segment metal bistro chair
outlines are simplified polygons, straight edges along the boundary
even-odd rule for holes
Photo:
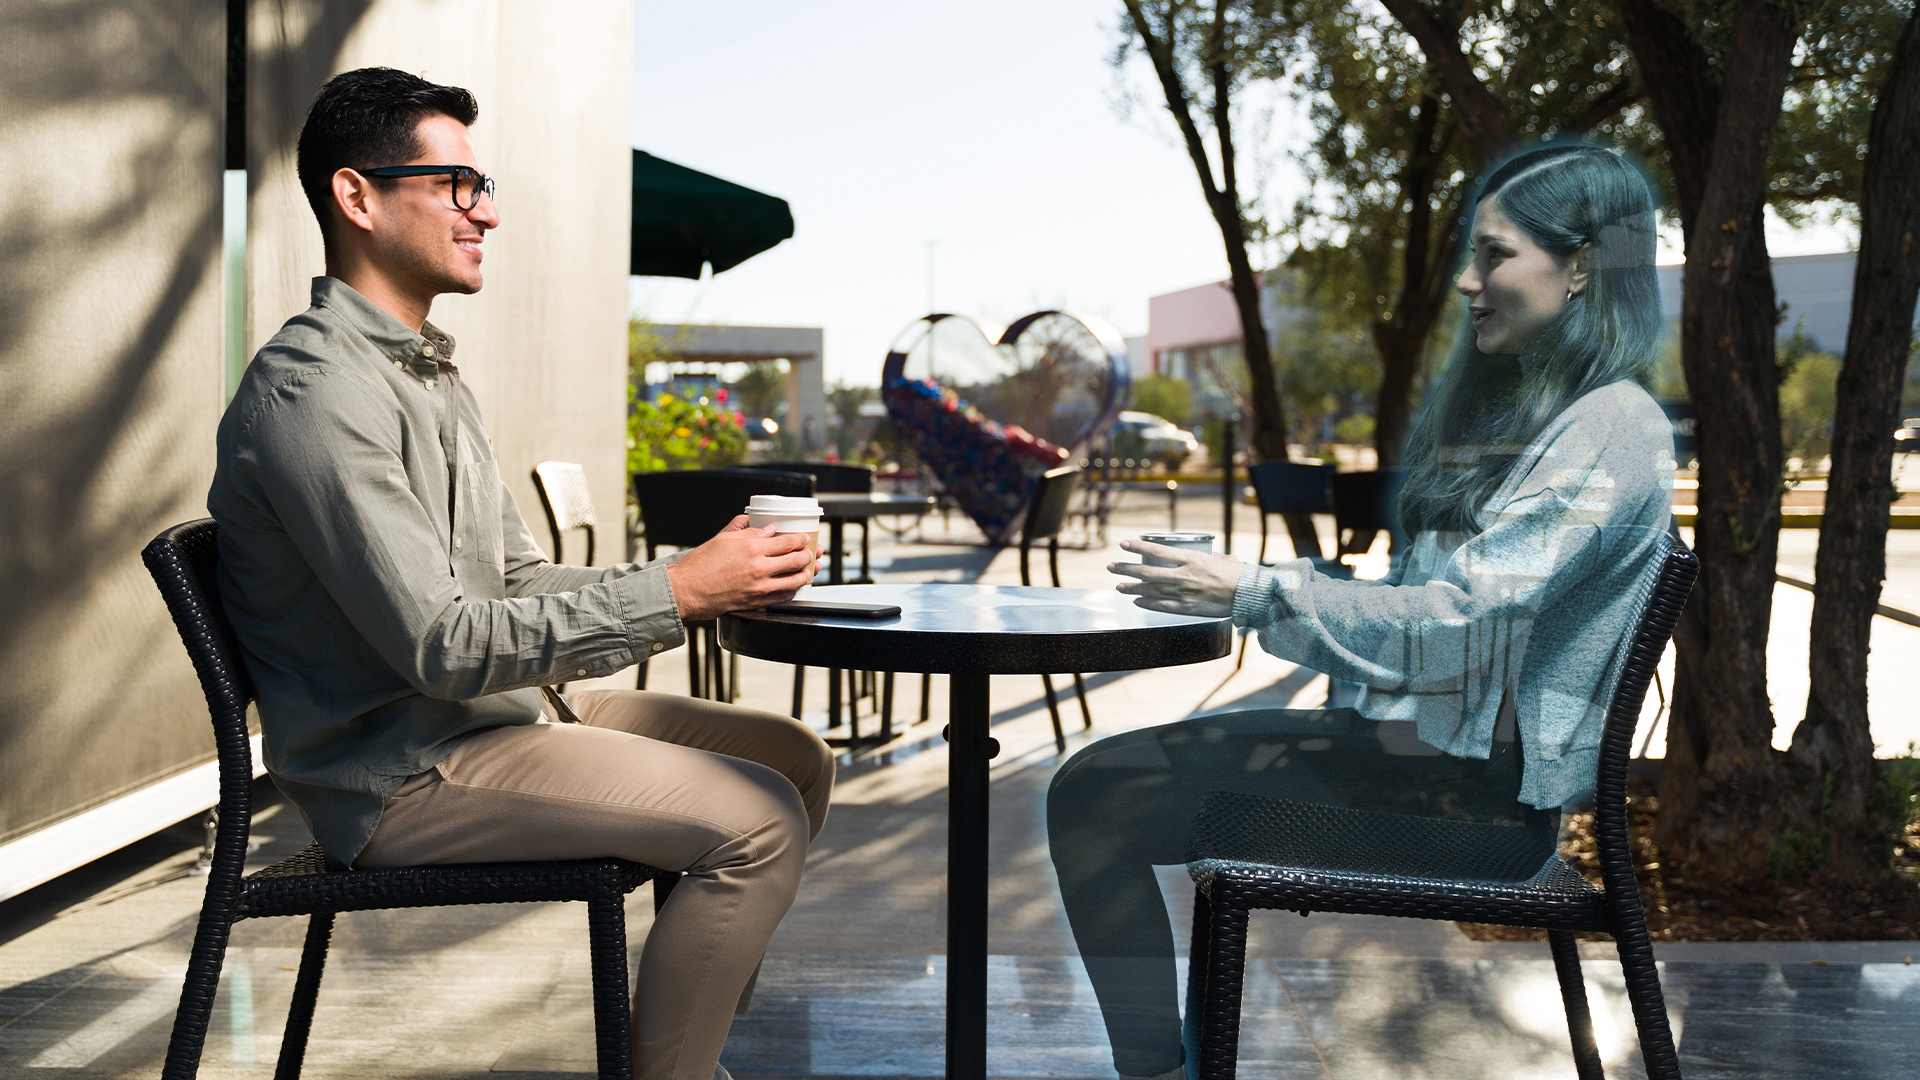
[[[1069,508],[1083,475],[1081,468],[1069,466],[1048,471],[1038,480],[1029,503],[1020,541],[1020,565],[1022,586],[1030,586],[1029,555],[1034,543],[1046,540],[1051,581],[1054,587],[1061,587],[1058,562],[1059,534],[1065,523]],[[1050,674],[1041,674],[1058,752],[1064,754],[1066,747],[1055,691]],[[1083,717],[1084,730],[1091,730],[1092,720],[1081,674],[1073,673],[1072,679]]]
[[[563,544],[565,532],[577,528],[585,531],[586,554],[582,565],[592,565],[595,552],[597,518],[583,466],[572,462],[546,461],[538,464],[532,469],[532,479],[546,515],[553,541],[552,558],[554,563],[564,563]]]
[[[216,591],[217,525],[205,519],[168,528],[146,547],[142,555],[163,596],[200,679],[213,723],[220,777],[217,831],[207,887],[163,1070],[165,1080],[188,1080],[197,1074],[232,924],[246,918],[300,915],[311,916],[275,1077],[296,1079],[301,1068],[336,913],[347,911],[510,902],[587,901],[599,1076],[627,1080],[633,1076],[624,896],[652,877],[659,903],[678,876],[618,859],[512,863],[457,864],[374,870],[331,870],[317,843],[252,875],[243,873],[250,831],[252,763],[246,714],[253,691]]]
[[[1383,531],[1390,533],[1390,551],[1399,552],[1405,542],[1394,508],[1394,501],[1403,471],[1397,466],[1371,471],[1333,473],[1330,487],[1333,513],[1335,521],[1336,559],[1344,561],[1345,557],[1365,553],[1371,546],[1377,533]]]
[[[553,540],[552,562],[564,563],[564,533],[572,529],[580,529],[585,531],[586,554],[583,565],[592,565],[595,553],[597,518],[583,466],[573,462],[545,461],[532,469],[532,479],[547,519]],[[649,659],[642,657],[635,664],[637,689],[646,689]],[[559,684],[558,689],[565,690],[565,684]]]
[[[1250,909],[1360,913],[1546,928],[1564,1002],[1578,1076],[1583,1080],[1604,1080],[1582,980],[1575,931],[1606,932],[1616,941],[1649,1078],[1679,1080],[1679,1068],[1629,850],[1626,789],[1631,743],[1643,698],[1700,567],[1697,557],[1675,538],[1658,568],[1609,706],[1594,792],[1602,886],[1592,885],[1552,848],[1552,833],[1534,827],[1439,821],[1220,792],[1208,796],[1192,828],[1190,874],[1197,885],[1188,990],[1188,1016],[1198,1018],[1198,1075],[1204,1080],[1230,1080],[1235,1077],[1241,989]],[[1511,869],[1498,880],[1461,880],[1423,874],[1419,864],[1452,851],[1474,851],[1487,863],[1503,857]],[[1392,836],[1396,854],[1340,843],[1342,836]],[[1544,843],[1550,849],[1544,865],[1525,860]],[[1541,815],[1558,831],[1556,815]]]
[[[1247,469],[1259,509],[1261,540],[1257,562],[1264,564],[1268,538],[1268,516],[1281,514],[1296,556],[1313,559],[1317,564],[1325,561],[1325,555],[1309,515],[1332,513],[1331,481],[1335,471],[1333,465],[1275,460],[1255,463]]]
[[[811,475],[746,469],[695,469],[633,474],[632,481],[645,535],[646,559],[652,561],[660,547],[692,548],[706,542],[743,511],[753,494],[812,496],[815,490]],[[730,670],[718,640],[715,620],[697,620],[687,624],[689,684],[693,696],[728,702],[734,700],[733,682],[737,681],[737,657]]]

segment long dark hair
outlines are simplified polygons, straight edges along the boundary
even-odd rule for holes
[[[1613,151],[1590,145],[1559,145],[1525,152],[1509,160],[1489,176],[1474,203],[1476,208],[1497,197],[1501,211],[1532,241],[1555,255],[1569,256],[1586,247],[1589,273],[1585,288],[1559,310],[1521,356],[1480,352],[1470,325],[1427,397],[1410,433],[1404,459],[1409,464],[1396,507],[1402,525],[1409,533],[1427,530],[1479,532],[1478,515],[1527,446],[1567,406],[1589,392],[1625,379],[1649,386],[1663,327],[1655,262],[1654,203],[1641,171]]]

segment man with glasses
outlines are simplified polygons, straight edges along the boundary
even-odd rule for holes
[[[298,175],[325,238],[326,274],[314,281],[311,308],[293,318],[256,354],[221,424],[209,509],[220,525],[222,596],[257,691],[268,769],[335,862],[363,866],[616,856],[685,873],[648,935],[634,997],[636,1076],[696,1080],[725,1075],[717,1060],[734,1011],[745,1006],[764,946],[795,896],[808,845],[824,820],[833,776],[833,754],[810,729],[784,716],[638,690],[555,694],[552,684],[610,674],[682,642],[685,621],[786,600],[818,570],[801,536],[746,528],[745,518],[679,558],[602,568],[554,566],[537,548],[500,476],[482,418],[453,361],[454,341],[426,320],[436,295],[479,291],[486,235],[502,221],[468,135],[478,110],[469,92],[376,67],[335,76],[316,96],[298,141]]]

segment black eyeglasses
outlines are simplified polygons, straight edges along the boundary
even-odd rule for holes
[[[419,176],[445,175],[451,178],[453,204],[460,211],[470,211],[475,207],[481,193],[493,199],[496,187],[495,180],[470,167],[461,165],[404,165],[358,170],[362,175],[382,179],[394,179]]]

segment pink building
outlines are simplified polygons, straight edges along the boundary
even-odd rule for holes
[[[1137,373],[1186,374],[1169,370],[1168,363],[1181,358],[1173,353],[1226,345],[1239,351],[1241,334],[1237,309],[1228,281],[1220,281],[1149,298],[1149,320],[1146,355],[1136,362]]]

